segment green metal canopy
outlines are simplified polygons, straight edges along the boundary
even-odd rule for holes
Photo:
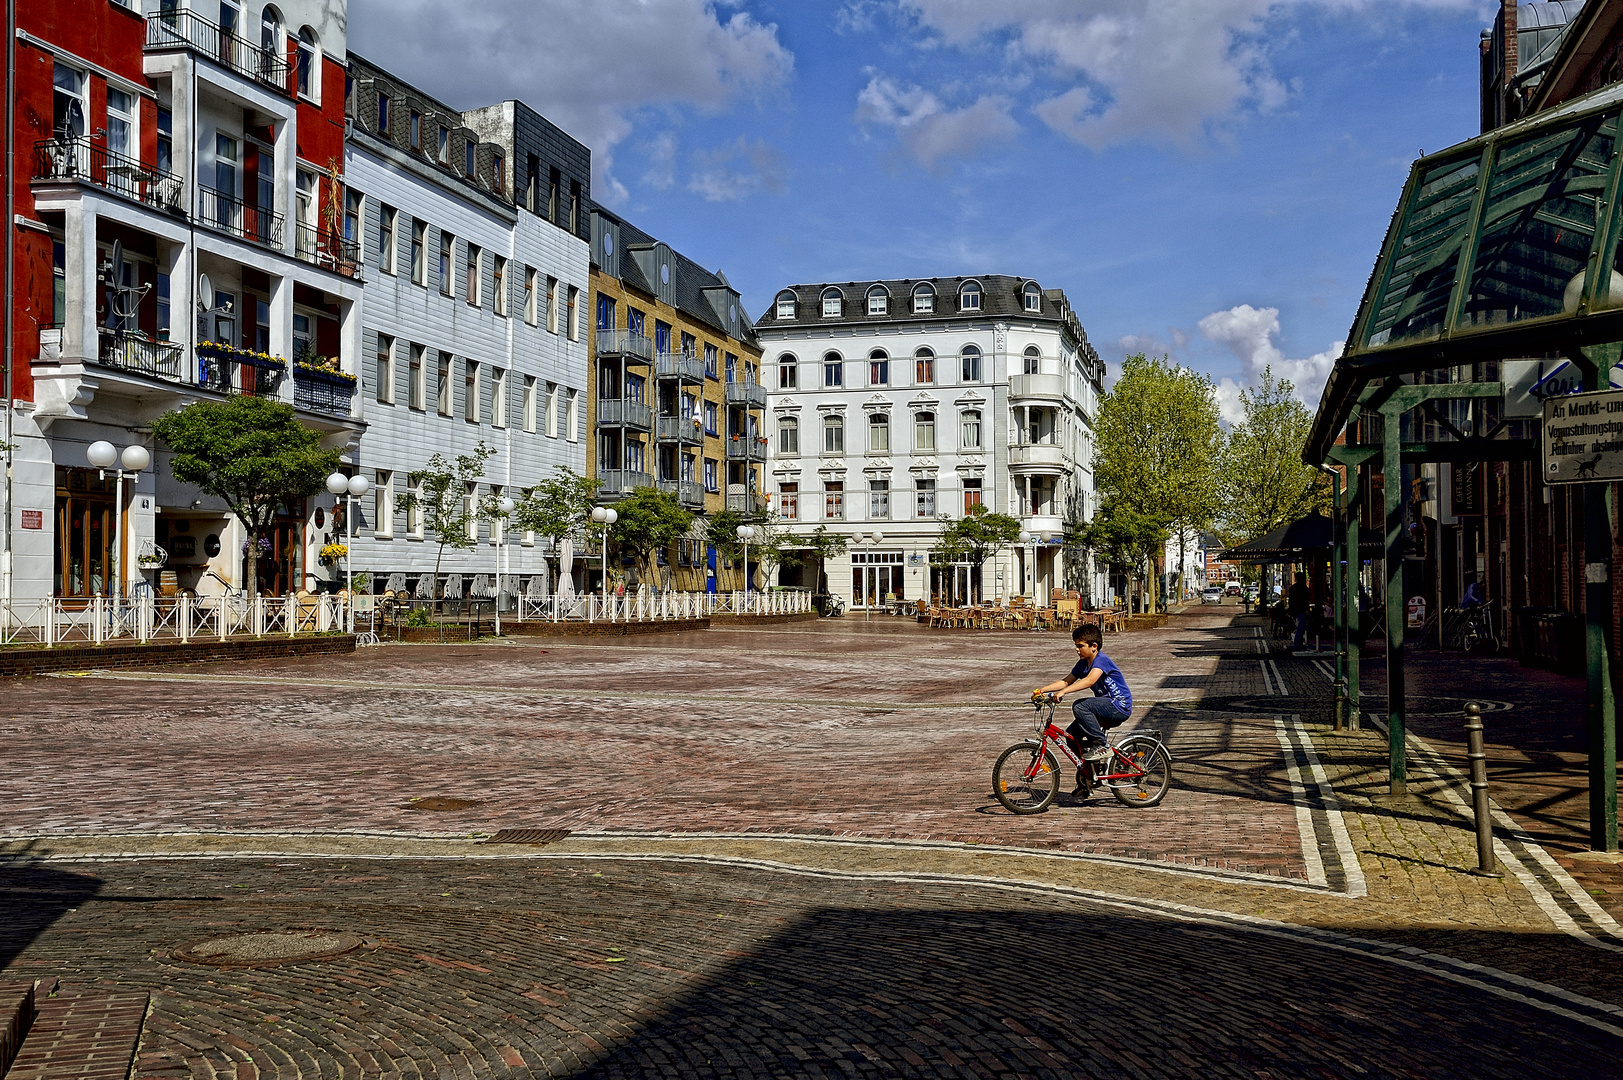
[[[1569,355],[1579,347],[1623,340],[1623,264],[1618,253],[1623,214],[1617,195],[1623,156],[1618,153],[1623,84],[1613,84],[1569,104],[1419,159],[1413,166],[1343,352],[1327,384],[1303,457],[1312,464],[1324,461],[1368,380],[1452,365],[1525,356]]]

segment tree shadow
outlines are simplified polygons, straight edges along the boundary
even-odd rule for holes
[[[65,913],[96,897],[103,886],[103,880],[91,874],[65,871],[34,862],[0,866],[0,977],[4,977],[14,962],[34,940],[44,933]]]

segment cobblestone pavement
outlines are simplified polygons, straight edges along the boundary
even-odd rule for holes
[[[1585,1076],[1614,1073],[1623,1027],[1623,935],[1526,826],[1526,807],[1507,804],[1504,878],[1473,878],[1474,837],[1448,796],[1449,747],[1417,748],[1413,799],[1384,798],[1384,742],[1377,731],[1334,737],[1314,722],[1329,686],[1313,659],[1269,656],[1250,622],[1228,608],[1190,611],[1166,630],[1113,636],[1106,646],[1134,684],[1136,725],[1162,731],[1176,760],[1176,787],[1162,807],[1137,811],[1100,797],[1025,819],[1006,815],[986,793],[995,754],[1028,731],[1026,695],[1072,662],[1063,634],[943,633],[890,619],[690,633],[610,643],[382,647],[314,665],[283,661],[7,683],[0,829],[0,978],[60,976],[68,985],[153,991],[136,1077],[657,1075],[1156,1075],[1210,1068],[1226,1076],[1524,1074],[1527,1050],[1555,1045]],[[363,935],[361,950],[323,962],[223,971],[173,960],[174,949],[210,936],[322,927]],[[546,847],[482,842],[503,827],[567,831]]]

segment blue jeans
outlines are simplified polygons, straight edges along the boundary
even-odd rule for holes
[[[1294,616],[1294,629],[1293,648],[1302,648],[1305,644],[1305,636],[1307,625],[1307,613],[1302,613]]]
[[[1095,696],[1090,698],[1079,698],[1073,704],[1074,723],[1068,728],[1068,734],[1081,746],[1086,746],[1090,741],[1102,745],[1106,743],[1105,728],[1118,726],[1130,717],[1130,711],[1118,708],[1108,697]]]

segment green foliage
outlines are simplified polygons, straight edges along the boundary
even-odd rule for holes
[[[1300,460],[1312,423],[1312,414],[1294,396],[1292,382],[1275,376],[1267,367],[1257,388],[1240,392],[1244,417],[1229,433],[1221,460],[1222,526],[1226,541],[1236,543],[1254,539],[1291,521],[1314,512],[1329,513],[1331,498],[1329,476]]]
[[[243,395],[216,402],[197,402],[157,418],[151,426],[156,437],[171,449],[171,475],[225,502],[247,531],[250,590],[257,596],[259,538],[269,533],[281,504],[323,491],[325,478],[339,465],[339,452],[320,447],[320,435],[299,423],[291,406],[268,398]]]
[[[647,487],[638,488],[614,505],[619,519],[609,529],[609,535],[620,547],[623,552],[629,552],[642,561],[647,577],[652,580],[657,552],[671,547],[688,532],[692,524],[692,515],[681,507],[675,494]]]
[[[1208,376],[1172,364],[1167,357],[1151,360],[1141,353],[1125,358],[1119,378],[1100,406],[1097,430],[1096,480],[1102,496],[1120,508],[1130,510],[1168,526],[1202,529],[1210,525],[1217,511],[1217,471],[1222,442],[1215,392]]]
[[[1021,531],[1020,522],[1015,518],[988,510],[984,505],[976,505],[962,518],[955,520],[948,513],[938,516],[943,528],[932,552],[939,564],[966,562],[979,566],[992,556],[999,547],[1016,541]]]
[[[583,476],[564,466],[559,466],[552,477],[537,484],[527,497],[520,500],[512,515],[515,526],[535,533],[556,543],[565,537],[585,537],[599,484],[596,479]]]
[[[776,547],[778,563],[790,567],[811,565],[816,567],[812,580],[814,592],[821,589],[822,569],[828,560],[842,556],[848,548],[849,539],[845,534],[831,531],[823,524],[819,524],[811,534],[799,536],[782,535],[777,539]]]
[[[431,626],[433,621],[427,606],[415,605],[408,610],[406,618],[406,626],[414,628]]]
[[[1124,566],[1133,580],[1142,581],[1154,555],[1167,540],[1169,535],[1163,521],[1113,499],[1106,501],[1092,522],[1076,530],[1075,537],[1078,542],[1104,556],[1107,561]]]
[[[425,528],[433,532],[439,543],[435,566],[435,590],[440,589],[439,572],[445,549],[470,550],[477,545],[477,538],[470,535],[478,518],[489,516],[489,506],[475,504],[466,498],[469,484],[475,483],[484,476],[485,463],[497,452],[481,442],[471,451],[451,461],[438,453],[433,455],[424,469],[409,474],[413,487],[403,495],[398,504],[404,511],[421,513]]]

